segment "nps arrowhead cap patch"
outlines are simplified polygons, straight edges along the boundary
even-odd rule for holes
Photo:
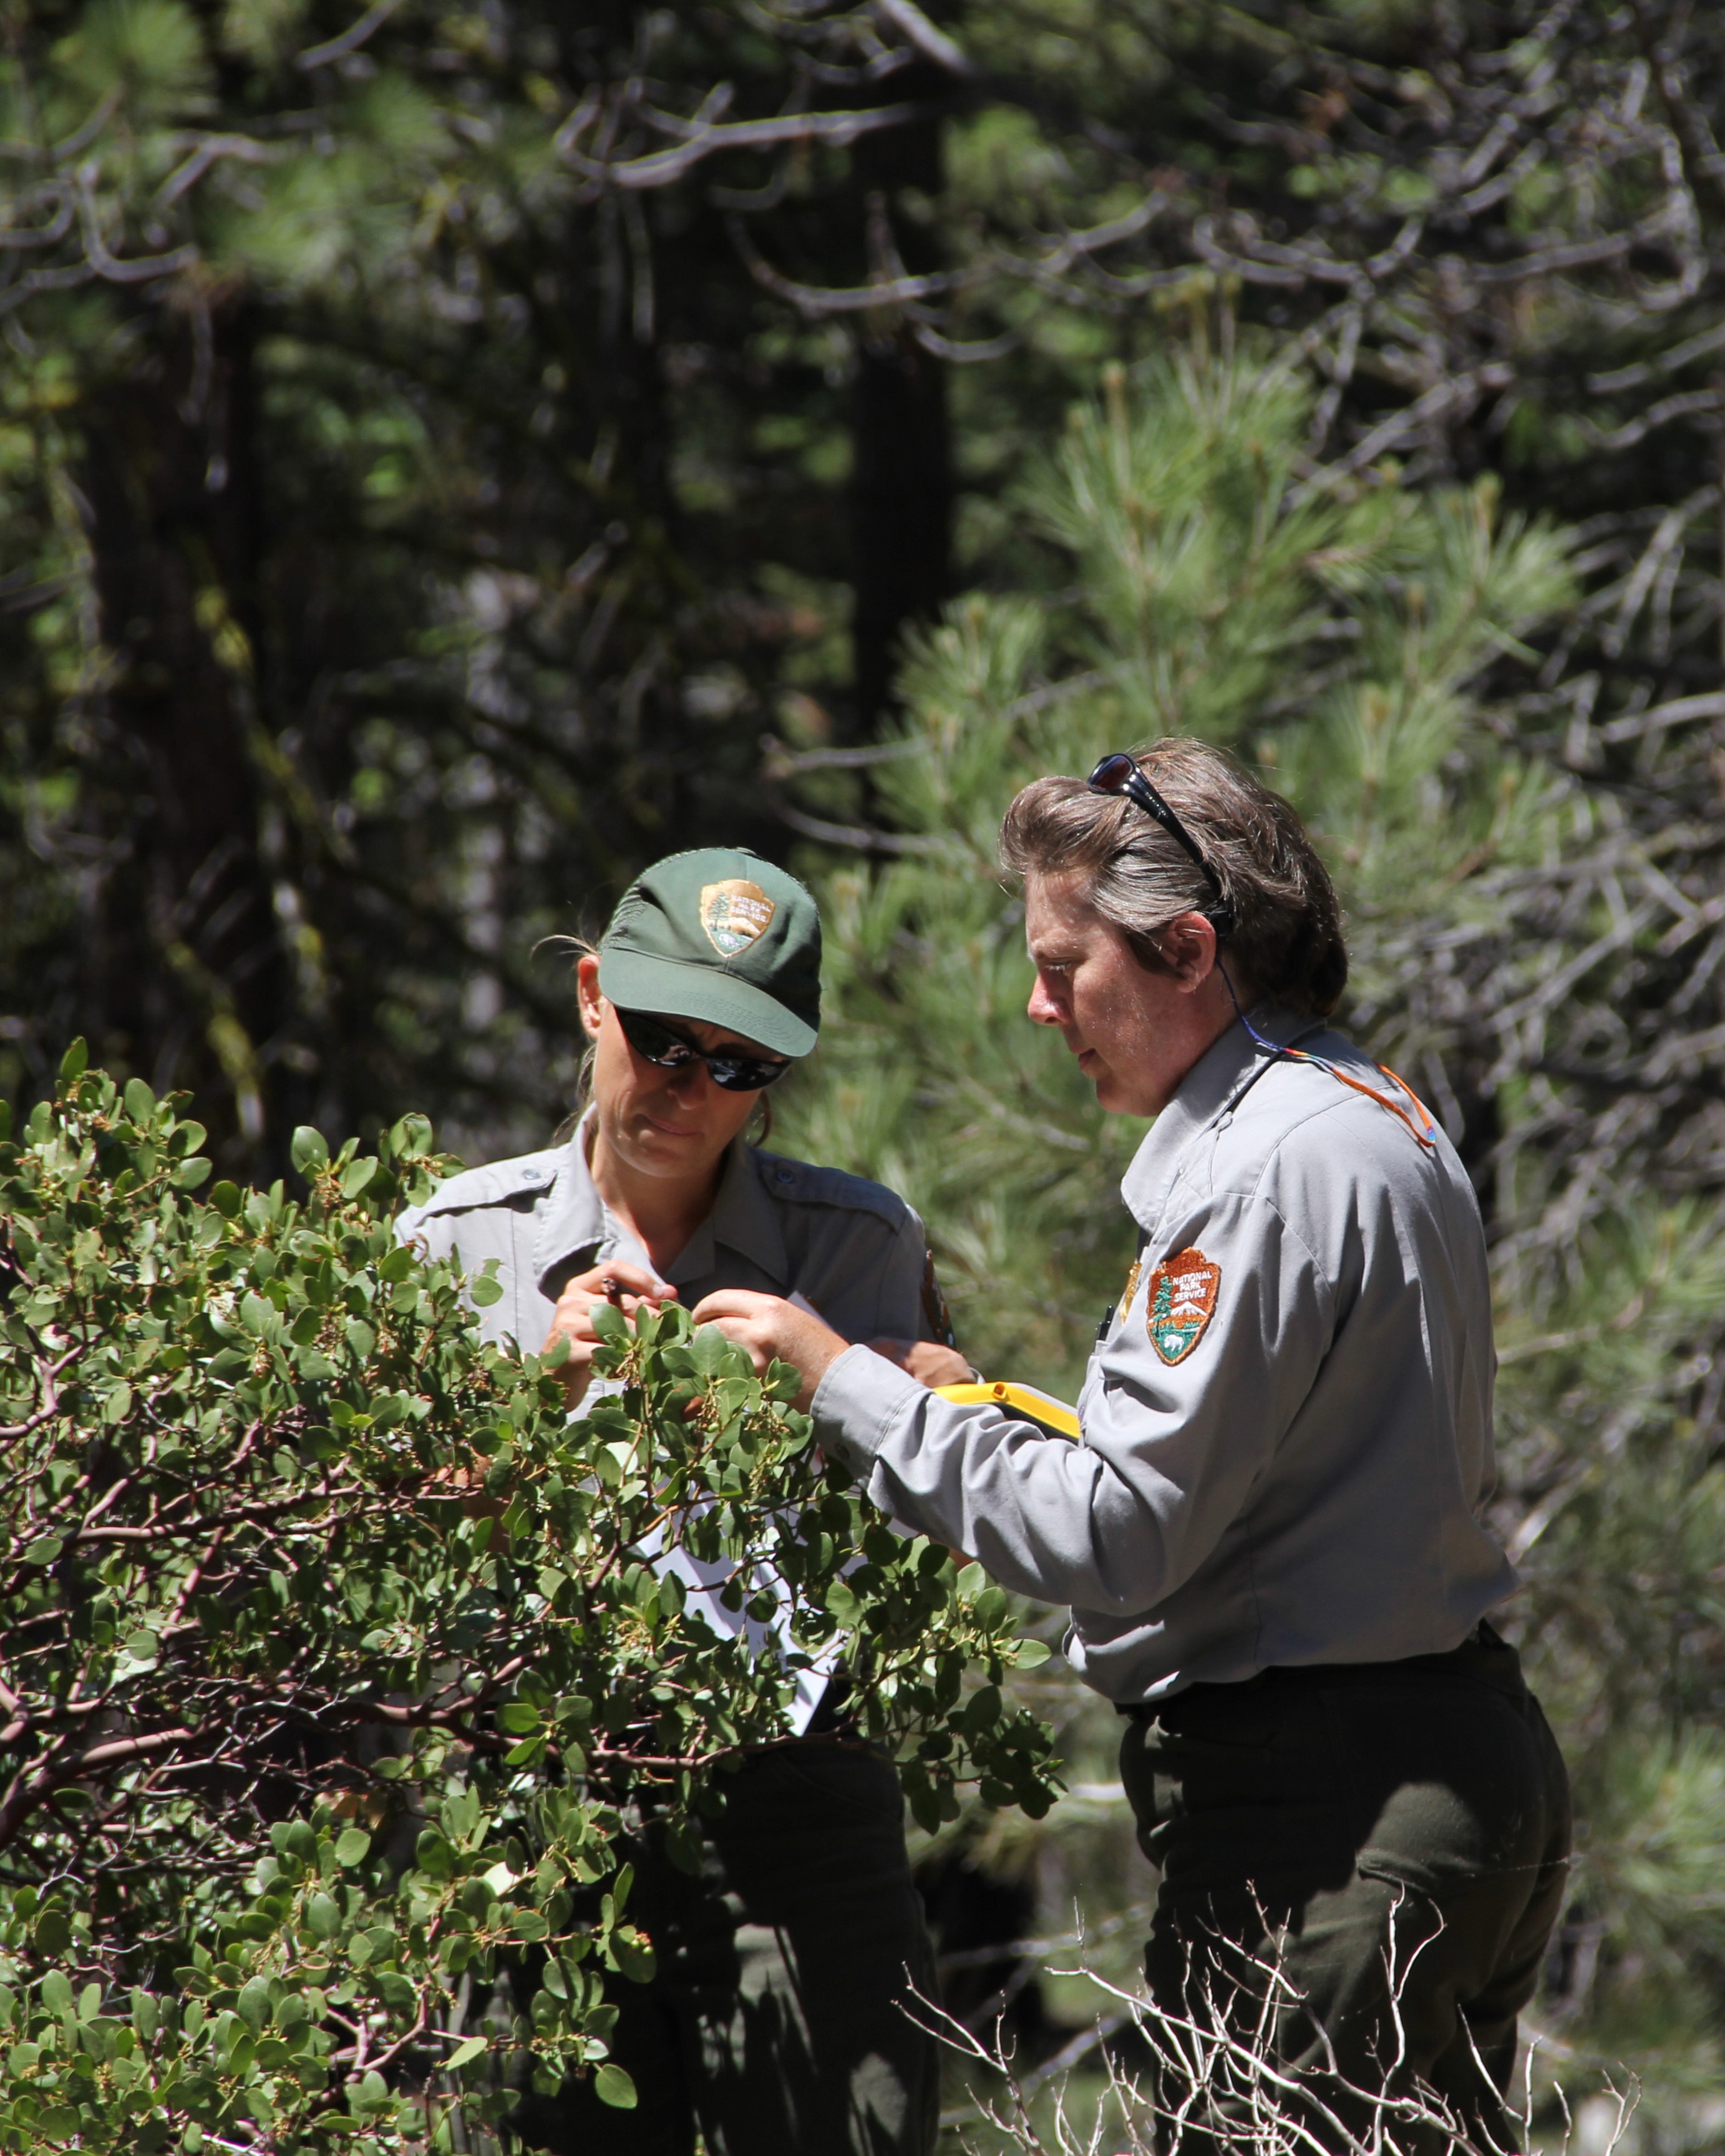
[[[1150,1274],[1147,1286],[1146,1322],[1149,1338],[1161,1360],[1170,1365],[1180,1363],[1194,1351],[1214,1313],[1221,1281],[1221,1268],[1190,1246],[1158,1263]]]
[[[699,910],[701,923],[709,942],[721,957],[731,957],[748,948],[769,927],[778,909],[758,884],[747,879],[730,878],[703,886],[700,894]]]

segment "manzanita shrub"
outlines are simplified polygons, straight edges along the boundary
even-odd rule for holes
[[[454,1272],[397,1245],[391,1217],[444,1171],[423,1119],[404,1118],[369,1157],[302,1130],[295,1152],[310,1196],[213,1184],[183,1102],[88,1070],[81,1043],[20,1133],[0,1123],[0,1502],[5,1603],[0,1716],[0,2149],[387,2151],[506,2145],[516,2092],[591,2073],[603,2097],[627,2107],[635,2091],[607,2053],[609,1985],[651,1976],[653,1943],[631,1924],[617,1837],[647,1807],[692,1865],[699,1815],[723,1804],[727,1758],[788,1737],[797,1672],[843,1652],[856,1727],[897,1758],[912,1810],[929,1825],[953,1814],[960,1782],[1040,1815],[1054,1794],[1049,1732],[1002,1701],[1005,1671],[1043,1659],[978,1568],[890,1527],[813,1444],[788,1370],[758,1382],[741,1353],[674,1307],[633,1332],[618,1317],[601,1358],[617,1389],[572,1423],[552,1363],[482,1344]],[[648,1557],[676,1546],[725,1574],[728,1607],[778,1625],[724,1635]]]

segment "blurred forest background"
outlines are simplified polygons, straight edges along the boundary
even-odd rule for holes
[[[1511,1614],[1576,1771],[1581,1856],[1537,2020],[1549,2062],[1579,2090],[1600,2059],[1640,2074],[1644,2148],[1725,2142],[1725,13],[1666,0],[740,0],[655,9],[583,0],[4,0],[0,90],[0,1085],[28,1104],[77,1032],[110,1069],[193,1091],[225,1173],[282,1174],[294,1125],[371,1132],[413,1106],[474,1160],[541,1143],[567,1106],[577,1058],[567,982],[535,942],[603,917],[639,865],[680,845],[741,841],[796,865],[821,887],[831,930],[829,1043],[785,1096],[779,1142],[895,1182],[927,1216],[966,1346],[990,1369],[1069,1387],[1125,1260],[1115,1182],[1138,1131],[1102,1123],[1062,1054],[1023,1023],[1022,923],[991,871],[993,824],[1019,780],[1173,729],[1222,740],[1291,794],[1338,867],[1357,955],[1347,1022],[1434,1102],[1477,1180],[1501,1283],[1502,1527],[1530,1582]],[[1128,1971],[1149,1887],[1111,1777],[1112,1717],[1052,1674],[1031,1681],[1064,1732],[1075,1794],[1036,1828],[967,1816],[925,1858],[956,2004],[983,2020],[1000,1994],[1039,2074],[1086,2041],[1065,1933],[1084,1908],[1098,1965]]]

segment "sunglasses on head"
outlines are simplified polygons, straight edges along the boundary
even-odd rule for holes
[[[1170,805],[1143,773],[1136,758],[1126,752],[1115,752],[1101,758],[1086,781],[1091,791],[1111,795],[1124,795],[1149,815],[1178,843],[1196,865],[1214,894],[1215,904],[1202,911],[1219,937],[1225,937],[1235,925],[1235,910],[1225,896],[1219,877],[1198,844]]]
[[[774,1083],[789,1067],[789,1059],[766,1059],[729,1050],[707,1051],[669,1022],[655,1015],[614,1007],[620,1026],[632,1049],[645,1060],[670,1070],[681,1070],[697,1062],[704,1064],[714,1084],[723,1090],[742,1092],[759,1091]]]

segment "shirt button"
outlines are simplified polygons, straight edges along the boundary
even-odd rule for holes
[[[790,1170],[780,1168],[776,1174],[776,1180],[782,1185],[788,1185],[793,1182],[794,1177]]]

